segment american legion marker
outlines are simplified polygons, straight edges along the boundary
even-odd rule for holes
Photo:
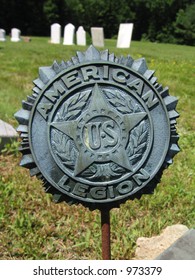
[[[57,203],[64,201],[71,205],[80,203],[92,210],[97,209],[101,210],[102,228],[102,251],[103,259],[110,259],[110,228],[109,211],[114,207],[118,207],[127,200],[138,199],[144,194],[151,194],[160,180],[163,170],[171,164],[173,156],[180,150],[177,144],[179,138],[175,127],[178,114],[175,110],[177,102],[177,98],[169,95],[169,90],[158,83],[153,70],[148,69],[144,58],[133,60],[132,56],[122,57],[116,57],[107,50],[99,52],[94,46],[90,46],[85,52],[78,51],[76,55],[66,62],[57,63],[56,60],[51,67],[40,67],[38,79],[34,80],[33,94],[22,102],[22,109],[14,115],[19,123],[18,132],[20,132],[22,157],[21,166],[29,168],[31,176],[35,175],[42,180],[45,191],[53,194],[54,199]]]

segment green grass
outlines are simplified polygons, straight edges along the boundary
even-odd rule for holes
[[[106,48],[118,55],[130,55],[135,58],[145,57],[149,69],[155,69],[159,81],[164,86],[169,86],[170,94],[179,98],[177,109],[180,114],[177,127],[180,138],[179,144],[182,151],[174,158],[174,164],[164,172],[160,183],[152,196],[145,195],[140,200],[128,201],[119,208],[111,210],[112,240],[112,259],[132,259],[134,255],[136,239],[141,236],[150,236],[159,234],[166,226],[178,223],[184,224],[190,228],[195,227],[195,182],[194,178],[195,170],[195,97],[194,90],[195,64],[194,47],[144,42],[132,42],[131,49],[115,49],[115,40],[106,40]],[[18,166],[21,156],[14,152],[15,146],[7,147],[5,152],[11,150],[13,155],[4,154],[0,156],[0,259],[101,259],[101,247],[100,214],[98,210],[92,212],[81,206],[69,206],[65,204],[54,204],[50,195],[43,193],[40,181],[29,176],[29,171]],[[18,125],[12,115],[21,108],[21,101],[30,95],[33,86],[32,81],[38,77],[38,67],[52,64],[54,60],[67,60],[74,56],[77,50],[85,51],[85,47],[56,45],[48,44],[48,38],[33,38],[31,43],[20,42],[12,43],[8,40],[4,43],[0,41],[0,118],[16,126]]]

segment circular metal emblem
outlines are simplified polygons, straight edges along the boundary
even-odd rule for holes
[[[36,175],[43,180],[45,190],[53,194],[56,201],[65,201],[69,203],[81,203],[91,209],[117,207],[120,203],[130,199],[138,198],[144,193],[151,193],[159,181],[163,171],[172,161],[173,156],[179,151],[177,143],[178,137],[175,127],[178,114],[175,110],[177,99],[169,95],[168,89],[161,86],[153,75],[154,71],[148,69],[144,59],[133,60],[130,56],[117,58],[107,51],[100,52],[91,45],[85,53],[77,52],[77,56],[66,62],[60,64],[56,62],[50,67],[41,67],[38,79],[34,81],[33,95],[28,97],[23,103],[23,109],[15,114],[16,118],[20,124],[18,131],[22,134],[21,150],[23,154],[21,165],[30,169],[31,175]]]

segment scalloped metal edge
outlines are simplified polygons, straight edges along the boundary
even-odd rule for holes
[[[64,201],[70,205],[79,203],[92,210],[104,208],[106,207],[110,209],[115,207],[120,207],[120,204],[125,202],[125,200],[139,198],[144,194],[151,194],[156,186],[159,182],[162,175],[163,170],[173,163],[173,158],[180,150],[178,144],[179,135],[177,134],[175,126],[176,124],[176,120],[179,116],[176,110],[178,100],[175,96],[170,96],[168,87],[163,88],[161,84],[158,84],[157,79],[154,75],[155,70],[149,70],[147,66],[145,58],[140,58],[135,60],[129,55],[126,57],[123,56],[117,57],[112,53],[110,54],[108,50],[99,51],[92,45],[84,52],[77,51],[75,57],[73,57],[68,61],[61,61],[61,64],[54,60],[52,66],[40,67],[39,70],[39,77],[33,81],[34,86],[32,95],[27,97],[26,101],[22,100],[22,109],[20,110],[14,115],[19,124],[17,130],[20,134],[20,138],[22,139],[21,144],[19,149],[22,154],[22,158],[20,164],[20,166],[30,169],[30,175],[35,176],[36,175],[38,179],[42,180],[45,192],[52,194],[55,202],[58,203]],[[52,186],[49,183],[43,176],[36,165],[31,152],[29,144],[28,125],[31,110],[33,107],[34,103],[44,87],[49,83],[49,81],[62,71],[72,66],[87,62],[97,61],[95,60],[114,62],[132,69],[148,80],[151,85],[156,89],[164,101],[170,120],[170,130],[171,132],[169,149],[164,162],[161,168],[156,175],[151,181],[149,187],[141,189],[141,190],[133,195],[118,202],[114,202],[109,206],[93,203],[85,202],[74,200],[62,193]]]

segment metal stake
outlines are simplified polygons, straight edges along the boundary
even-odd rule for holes
[[[106,210],[101,210],[101,220],[102,238],[102,259],[105,260],[111,260],[111,254],[110,237],[110,210],[108,209],[104,209]]]

